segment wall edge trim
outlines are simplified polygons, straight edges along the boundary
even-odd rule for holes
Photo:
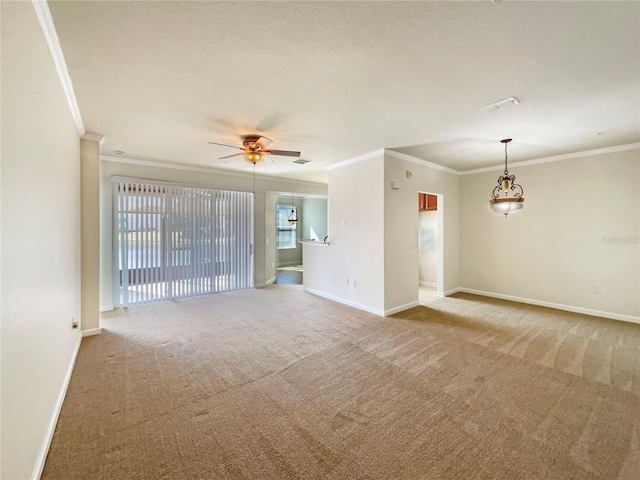
[[[512,163],[508,165],[511,168],[521,167],[561,161],[586,157],[591,156],[618,152],[636,149],[640,149],[640,142],[635,143],[626,144],[578,152],[535,159]],[[503,170],[504,166],[496,166],[492,167],[487,167],[464,171],[460,172],[460,175],[466,175]]]
[[[327,170],[332,170],[346,166],[368,160],[375,157],[384,156],[385,150],[383,149],[379,149],[374,151],[370,152],[348,159],[332,164],[326,167]]]
[[[58,420],[74,368],[77,356],[82,340],[82,336],[78,335],[73,351],[67,371],[57,398],[53,413],[50,421],[33,470],[31,479],[40,479],[43,471]]]
[[[384,154],[392,157],[398,159],[430,168],[441,171],[458,176],[461,175],[461,172],[426,160],[420,159],[416,157],[406,154],[389,149],[385,149]]]
[[[403,305],[389,309],[385,310],[384,312],[384,316],[389,316],[402,311],[419,306],[421,302],[417,301],[413,301]]]
[[[349,300],[334,296],[330,294],[316,290],[305,287],[303,287],[303,291],[312,294],[343,304],[349,306],[374,314],[385,317],[383,310],[372,308]]]
[[[218,168],[176,164],[176,163],[154,161],[122,157],[115,157],[107,155],[101,155],[99,160],[115,163],[119,163],[171,169],[176,170],[189,171],[252,179],[254,173],[242,172]],[[267,175],[260,173],[256,173],[256,178],[260,178],[266,180],[318,187],[326,187],[327,183],[314,182],[276,176]]]
[[[82,331],[82,335],[83,339],[85,337],[97,335],[101,334],[102,330],[101,326],[97,328],[85,330]]]
[[[113,304],[108,304],[110,305],[104,305],[100,306],[99,311],[102,312],[100,313],[114,310],[114,308]]]
[[[575,306],[561,304],[539,300],[502,294],[466,288],[463,287],[458,290],[461,292],[511,301],[539,306],[597,317],[604,318],[638,324],[640,324],[640,317],[629,315],[602,311]]]
[[[34,9],[51,56],[65,97],[75,126],[79,136],[82,137],[85,133],[85,129],[79,109],[71,80],[57,34],[48,4],[46,0],[30,0]]]

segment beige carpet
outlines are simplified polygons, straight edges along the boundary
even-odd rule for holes
[[[596,479],[640,479],[640,326],[462,294],[445,298],[389,318],[379,317],[302,292],[297,286],[274,286],[263,289],[228,293],[138,307],[104,317],[102,336],[84,338],[42,478],[47,479]]]

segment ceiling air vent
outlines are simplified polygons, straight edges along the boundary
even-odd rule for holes
[[[486,110],[503,110],[518,105],[520,102],[514,97],[510,97],[504,99],[485,106],[481,109]]]
[[[309,160],[305,160],[300,158],[295,160],[294,160],[289,163],[292,163],[302,165],[303,165],[313,162]]]

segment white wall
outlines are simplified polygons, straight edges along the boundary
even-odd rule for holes
[[[301,219],[302,223],[301,227],[302,231],[302,237],[305,239],[312,239],[315,233],[315,241],[323,241],[327,235],[328,229],[327,220],[328,210],[327,198],[313,197],[303,198],[303,207],[304,215]]]
[[[419,221],[418,250],[418,256],[419,282],[433,285],[437,284],[438,237],[438,213],[435,209],[430,211],[423,211],[418,213]]]
[[[444,294],[459,287],[460,249],[459,205],[460,187],[460,176],[422,164],[394,157],[394,152],[388,152],[385,156],[384,185],[384,246],[385,312],[393,311],[418,303],[418,219],[417,196],[419,191],[442,195],[438,200],[438,208],[442,211],[443,223],[442,234],[444,241],[442,246],[443,260],[443,270],[438,272],[438,283],[443,286]],[[396,182],[400,188],[394,190],[391,186],[392,182]],[[411,172],[411,177],[407,178],[407,171]]]
[[[307,290],[380,314],[401,310],[418,303],[418,220],[417,195],[420,190],[439,194],[439,206],[443,211],[443,225],[441,229],[445,239],[442,262],[445,267],[437,273],[445,292],[459,287],[459,176],[432,168],[427,165],[397,158],[389,154],[382,154],[354,163],[348,162],[329,171],[329,248],[305,244],[304,255],[305,268],[304,285]],[[397,182],[399,189],[391,189],[392,182]],[[411,178],[407,178],[406,170],[412,171]]]
[[[71,329],[72,318],[80,319],[80,156],[79,138],[31,2],[2,2],[1,81],[2,159],[1,204],[2,241],[1,248],[1,361],[2,379],[1,456],[0,477],[4,479],[23,479],[37,476],[42,465],[59,405],[80,339],[80,331]]]
[[[111,256],[112,234],[112,191],[111,176],[118,176],[210,186],[212,187],[253,191],[253,175],[218,171],[199,168],[176,168],[170,165],[163,167],[102,160],[100,169],[101,181],[100,191],[101,199],[101,280],[100,284],[101,294],[101,309],[106,309],[113,305],[112,296],[112,277]],[[278,191],[290,191],[309,194],[326,195],[327,185],[307,182],[303,182],[258,175],[256,181],[256,194],[254,208],[254,280],[257,287],[263,286],[271,277],[267,277],[266,264],[266,204],[267,192]]]
[[[330,246],[304,245],[304,285],[305,289],[377,314],[384,310],[384,198],[382,188],[384,176],[384,157],[380,155],[360,162],[344,165],[329,171],[329,199],[328,230]]]
[[[640,149],[509,169],[524,188],[525,201],[523,210],[506,218],[492,213],[488,207],[489,197],[500,171],[461,176],[461,226],[462,286],[470,289],[575,307],[636,317],[640,316],[639,242],[640,218]]]
[[[83,335],[99,333],[100,317],[99,319],[100,303],[99,293],[100,289],[100,199],[99,195],[100,179],[100,142],[95,140],[83,139],[80,142],[81,180],[81,302],[82,325]]]

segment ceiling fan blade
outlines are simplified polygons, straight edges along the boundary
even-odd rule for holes
[[[266,154],[263,158],[268,160],[269,162],[273,164],[275,163],[274,159],[267,155]]]
[[[233,148],[237,148],[241,150],[243,150],[243,148],[242,147],[234,146],[226,144],[219,143],[217,142],[212,142],[210,141],[206,143],[212,144],[229,147]]]
[[[287,156],[292,157],[300,157],[301,153],[296,151],[275,150],[265,150],[265,152],[269,155]]]
[[[234,157],[243,155],[242,153],[238,153],[236,154],[229,155],[227,156],[219,157],[219,159],[226,159]]]
[[[265,150],[267,146],[271,144],[272,140],[266,137],[261,136],[256,140],[255,145],[260,147],[261,150]]]

